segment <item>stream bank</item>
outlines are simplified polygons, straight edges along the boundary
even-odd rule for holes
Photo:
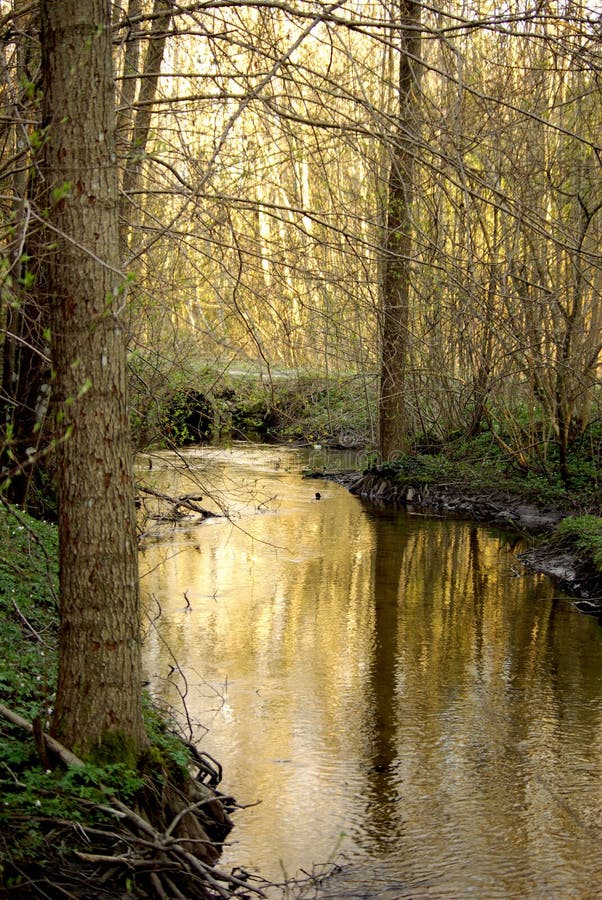
[[[183,896],[205,900],[239,895],[240,879],[219,866],[222,847],[233,825],[230,815],[237,803],[218,789],[222,767],[192,744],[170,710],[144,698],[144,713],[149,745],[135,766],[121,762],[82,760],[47,733],[54,700],[58,657],[58,538],[56,526],[32,518],[19,510],[5,507],[0,512],[0,793],[0,897],[23,898],[41,897],[156,898]]]
[[[520,570],[515,554],[530,545],[520,532],[475,524],[469,515],[362,502],[339,484],[302,479],[307,470],[352,470],[353,462],[313,444],[302,449],[240,444],[225,448],[193,448],[153,466],[154,487],[167,495],[188,495],[196,472],[225,494],[224,503],[236,521],[216,517],[201,528],[165,525],[162,538],[144,542],[143,589],[148,610],[162,609],[157,636],[145,648],[145,674],[153,691],[170,703],[187,684],[191,718],[211,727],[201,738],[208,753],[219,756],[239,802],[255,803],[236,819],[235,844],[225,848],[224,865],[236,864],[276,881],[327,859],[345,860],[344,870],[321,886],[315,897],[343,898],[496,896],[584,895],[602,878],[599,864],[591,856],[591,837],[601,820],[597,793],[591,789],[600,779],[599,745],[601,678],[600,631],[596,617],[580,615],[546,577]],[[172,673],[170,647],[178,654],[182,675]],[[458,494],[460,474],[456,466],[452,474]]]
[[[432,514],[468,519],[497,527],[510,529],[527,538],[531,544],[528,550],[519,553],[518,558],[527,569],[549,576],[562,589],[575,597],[575,606],[583,612],[598,614],[602,613],[602,573],[585,550],[576,548],[569,538],[562,539],[557,530],[561,522],[574,514],[575,509],[565,510],[541,505],[511,492],[495,488],[478,490],[460,489],[440,484],[420,484],[416,480],[405,481],[389,477],[377,468],[364,471],[329,474],[319,473],[319,477],[329,478],[345,487],[353,494],[372,503],[405,507],[411,511],[423,511]]]

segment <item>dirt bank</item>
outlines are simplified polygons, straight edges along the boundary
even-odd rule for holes
[[[363,499],[389,505],[400,505],[412,510],[420,510],[482,522],[499,527],[509,528],[531,538],[533,546],[528,550],[519,554],[518,559],[526,568],[548,575],[564,591],[575,598],[575,606],[584,612],[602,614],[602,577],[592,564],[581,557],[569,547],[553,540],[554,529],[562,519],[573,512],[539,506],[511,493],[496,490],[482,491],[461,490],[442,485],[392,482],[376,472],[333,474],[332,479]]]

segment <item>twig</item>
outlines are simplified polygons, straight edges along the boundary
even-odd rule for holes
[[[163,879],[170,892],[170,897],[176,900],[188,900],[178,889],[168,876],[164,874]]]
[[[81,851],[73,851],[75,855],[83,861],[93,863],[105,863],[110,865],[117,864],[122,864],[132,868],[153,870],[164,866],[163,862],[159,860],[136,858],[129,855],[117,855],[89,853]]]
[[[181,820],[189,813],[195,812],[198,809],[214,801],[215,797],[207,797],[188,806],[178,812],[168,827],[165,832],[165,837],[167,838],[171,837],[175,829]]]
[[[16,612],[21,621],[25,626],[36,639],[39,642],[44,646],[47,646],[40,634],[38,633],[25,616],[20,609],[13,597],[12,602]]]
[[[169,896],[165,892],[161,883],[161,881],[155,872],[151,872],[150,876],[150,880],[156,893],[159,900],[169,900]]]
[[[97,854],[74,850],[79,859],[85,862],[114,865],[126,865],[140,871],[147,870],[156,895],[161,900],[166,900],[170,896],[183,897],[180,892],[175,893],[169,881],[170,894],[166,893],[156,870],[171,864],[191,876],[195,873],[223,900],[229,900],[233,893],[225,889],[220,882],[234,889],[242,887],[265,899],[264,892],[231,874],[223,873],[206,863],[184,848],[177,840],[191,842],[189,838],[174,839],[173,831],[184,815],[202,806],[213,797],[196,803],[176,815],[167,830],[163,834],[156,830],[153,825],[115,796],[109,796],[110,807],[102,806],[107,811],[126,819],[144,838],[139,840],[134,833],[130,836],[120,835],[119,840],[127,844],[129,840],[147,847],[160,855],[160,859],[144,858],[122,854],[113,856],[101,853]],[[42,731],[40,736],[52,752],[68,767],[84,767],[84,762],[55,739]],[[34,734],[33,724],[0,703],[0,716],[6,719],[29,733]],[[101,833],[116,836],[113,832]],[[97,831],[91,828],[90,833]]]
[[[197,747],[191,742],[186,742],[186,746],[199,770],[209,777],[209,784],[215,788],[222,780],[222,766],[217,760],[208,753],[199,751]]]
[[[204,863],[192,854],[187,851],[177,843],[174,843],[171,848],[173,852],[185,861],[190,867],[198,872],[224,900],[229,900],[229,895],[219,884],[212,874],[217,872],[213,868]],[[225,880],[228,880],[230,876],[225,876]],[[260,896],[263,896],[260,891]]]

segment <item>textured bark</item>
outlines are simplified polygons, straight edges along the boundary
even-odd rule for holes
[[[82,756],[100,745],[114,745],[117,757],[135,756],[144,743],[141,704],[139,599],[132,469],[128,439],[125,338],[122,322],[125,303],[124,283],[119,271],[118,197],[114,140],[114,88],[111,59],[110,0],[42,0],[42,35],[46,140],[43,157],[47,189],[48,238],[56,245],[48,260],[58,450],[61,620],[58,690],[52,731],[62,742]]]
[[[399,38],[398,114],[392,148],[389,175],[387,217],[384,248],[381,316],[381,368],[379,410],[379,448],[382,461],[390,459],[406,448],[408,431],[406,400],[407,383],[406,370],[408,347],[411,253],[412,241],[411,207],[413,190],[414,122],[414,108],[417,101],[416,90],[416,62],[420,49],[420,4],[411,0],[396,0],[396,25]]]

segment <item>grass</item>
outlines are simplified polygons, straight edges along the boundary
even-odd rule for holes
[[[591,563],[597,572],[602,574],[602,518],[592,515],[584,515],[580,516],[569,516],[559,523],[555,531],[554,539],[559,542],[568,545],[582,556],[587,562]]]

